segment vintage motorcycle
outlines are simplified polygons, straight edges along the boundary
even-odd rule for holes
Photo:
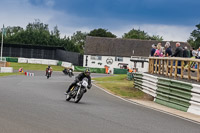
[[[78,103],[81,99],[83,95],[87,90],[86,91],[88,84],[88,80],[89,79],[85,78],[81,81],[80,81],[73,87],[72,88],[69,93],[66,94],[66,101],[68,101],[72,98],[73,98],[75,103]]]
[[[47,79],[50,79],[48,78],[52,75],[50,75],[51,71],[49,70],[48,69],[47,75]]]
[[[65,75],[69,75],[69,77],[72,77],[74,75],[72,70],[70,69],[64,69],[63,72]]]

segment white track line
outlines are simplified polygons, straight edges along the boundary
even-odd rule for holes
[[[200,122],[186,118],[183,117],[178,115],[174,114],[164,111],[162,111],[162,110],[151,107],[144,105],[141,104],[134,101],[125,99],[119,96],[115,95],[104,89],[100,87],[93,83],[94,86],[107,93],[122,100],[130,103],[133,104],[144,107],[150,109],[160,112],[173,116],[177,117],[184,120],[197,124],[199,124],[200,126]]]

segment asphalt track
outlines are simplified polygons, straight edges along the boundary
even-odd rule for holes
[[[108,94],[94,86],[86,93],[77,105],[73,101],[69,102],[65,101],[65,96],[64,94],[65,90],[73,80],[74,78],[70,78],[60,72],[54,72],[50,79],[46,79],[43,72],[35,72],[35,77],[17,76],[0,77],[0,133],[200,133],[200,126],[199,124],[188,121],[153,110],[127,102]],[[92,76],[106,76],[99,74],[95,74]]]

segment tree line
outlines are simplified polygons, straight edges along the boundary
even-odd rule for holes
[[[66,50],[74,52],[78,52],[83,54],[83,52],[86,36],[90,36],[105,37],[117,38],[118,37],[106,29],[99,28],[93,30],[88,33],[79,31],[77,31],[70,37],[65,37],[67,36],[62,37],[60,36],[60,32],[57,25],[50,32],[48,25],[43,23],[39,20],[35,20],[34,22],[28,24],[25,29],[19,26],[15,26],[11,27],[11,26],[6,27],[6,35],[4,38],[4,43],[15,44],[23,44],[49,46],[61,46],[65,48]],[[156,35],[151,36],[147,33],[146,32],[139,29],[131,29],[128,33],[124,33],[123,37],[121,38],[127,39],[131,39],[152,40],[156,40],[161,41],[163,40],[162,36]],[[191,33],[191,37],[189,38],[188,42],[192,44],[192,46],[196,47],[200,45],[200,24],[198,25],[197,26],[197,30],[195,30]],[[1,35],[0,38],[1,40]]]

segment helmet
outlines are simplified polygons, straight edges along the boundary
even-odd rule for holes
[[[85,74],[85,75],[89,76],[90,74],[90,69],[88,68],[86,68],[84,72]]]

